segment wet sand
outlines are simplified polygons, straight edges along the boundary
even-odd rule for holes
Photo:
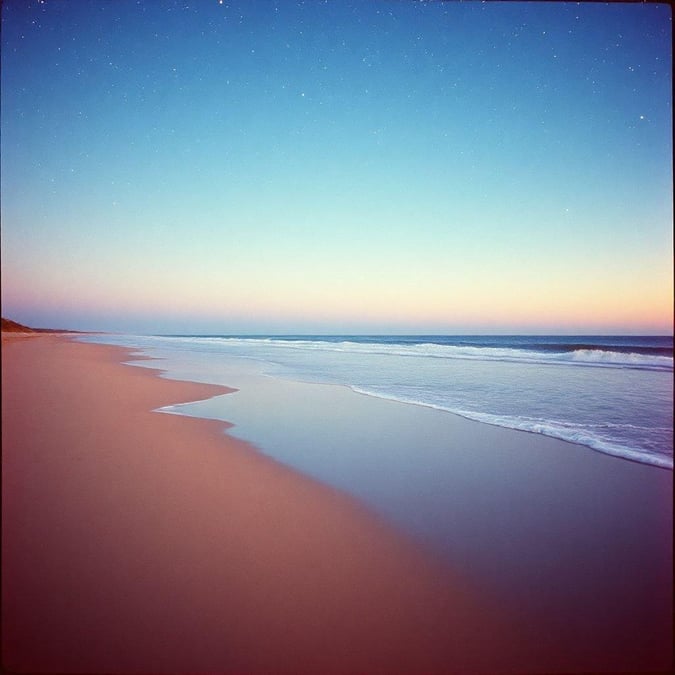
[[[226,434],[223,422],[152,413],[158,407],[226,392],[223,387],[160,379],[155,371],[120,365],[131,353],[121,348],[77,343],[66,337],[49,335],[2,340],[2,616],[3,666],[14,672],[322,672],[429,672],[542,670],[538,645],[523,645],[515,635],[520,632],[497,607],[457,573],[409,541],[350,498],[289,469]]]

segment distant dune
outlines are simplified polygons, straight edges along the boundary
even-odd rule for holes
[[[33,329],[3,317],[1,320],[1,328],[2,332],[34,332]]]
[[[38,328],[31,328],[14,321],[2,317],[1,320],[1,331],[11,333],[69,333],[78,332],[80,331],[75,331],[60,329]]]

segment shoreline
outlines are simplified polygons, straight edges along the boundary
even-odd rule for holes
[[[442,407],[424,403],[414,402],[363,391],[348,384],[297,379],[292,378],[278,377],[278,379],[303,385],[326,387],[334,387],[368,399],[374,399],[400,405],[417,407],[448,415],[460,419],[463,423],[467,422],[478,425],[486,425],[510,433],[522,433],[537,439],[543,438],[550,439],[556,443],[567,445],[593,453],[612,460],[622,461],[633,465],[660,470],[672,475],[674,468],[659,461],[650,462],[635,458],[628,455],[598,449],[586,444],[559,437],[554,435],[523,428],[513,427],[474,418]],[[192,400],[158,408],[153,411],[158,412],[201,419],[217,419],[186,412],[182,412],[162,409],[166,407],[174,407],[189,406],[208,403],[213,397],[197,400]],[[125,365],[134,365],[134,361],[160,361],[160,357],[146,356],[135,356],[131,360],[125,361]],[[148,368],[156,371],[162,375],[171,373],[171,368],[165,368],[161,366],[148,365]],[[275,378],[277,376],[261,373],[265,377]],[[232,388],[232,392],[238,392],[239,388]],[[166,379],[173,380],[171,376],[167,375]],[[194,381],[181,379],[176,381]]]
[[[3,664],[15,672],[381,672],[494,670],[496,663],[521,663],[516,640],[489,600],[466,588],[462,580],[349,498],[267,458],[247,444],[222,433],[226,423],[151,413],[154,408],[228,391],[221,387],[168,380],[147,369],[120,367],[130,351],[117,347],[78,343],[67,337],[42,335],[3,343]]]

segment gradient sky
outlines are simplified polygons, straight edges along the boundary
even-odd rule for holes
[[[625,4],[373,1],[139,0],[5,0],[2,5],[2,315],[35,326],[146,332],[672,333],[673,263],[671,14],[668,5]]]

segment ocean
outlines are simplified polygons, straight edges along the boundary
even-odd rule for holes
[[[445,411],[484,423],[554,437],[614,456],[673,470],[673,337],[667,336],[484,336],[268,335],[179,335],[173,336],[97,336],[95,341],[142,347],[149,354],[160,351],[164,359],[185,361],[198,355],[214,364],[221,356],[258,360],[265,375],[293,380],[344,385],[362,394]]]

